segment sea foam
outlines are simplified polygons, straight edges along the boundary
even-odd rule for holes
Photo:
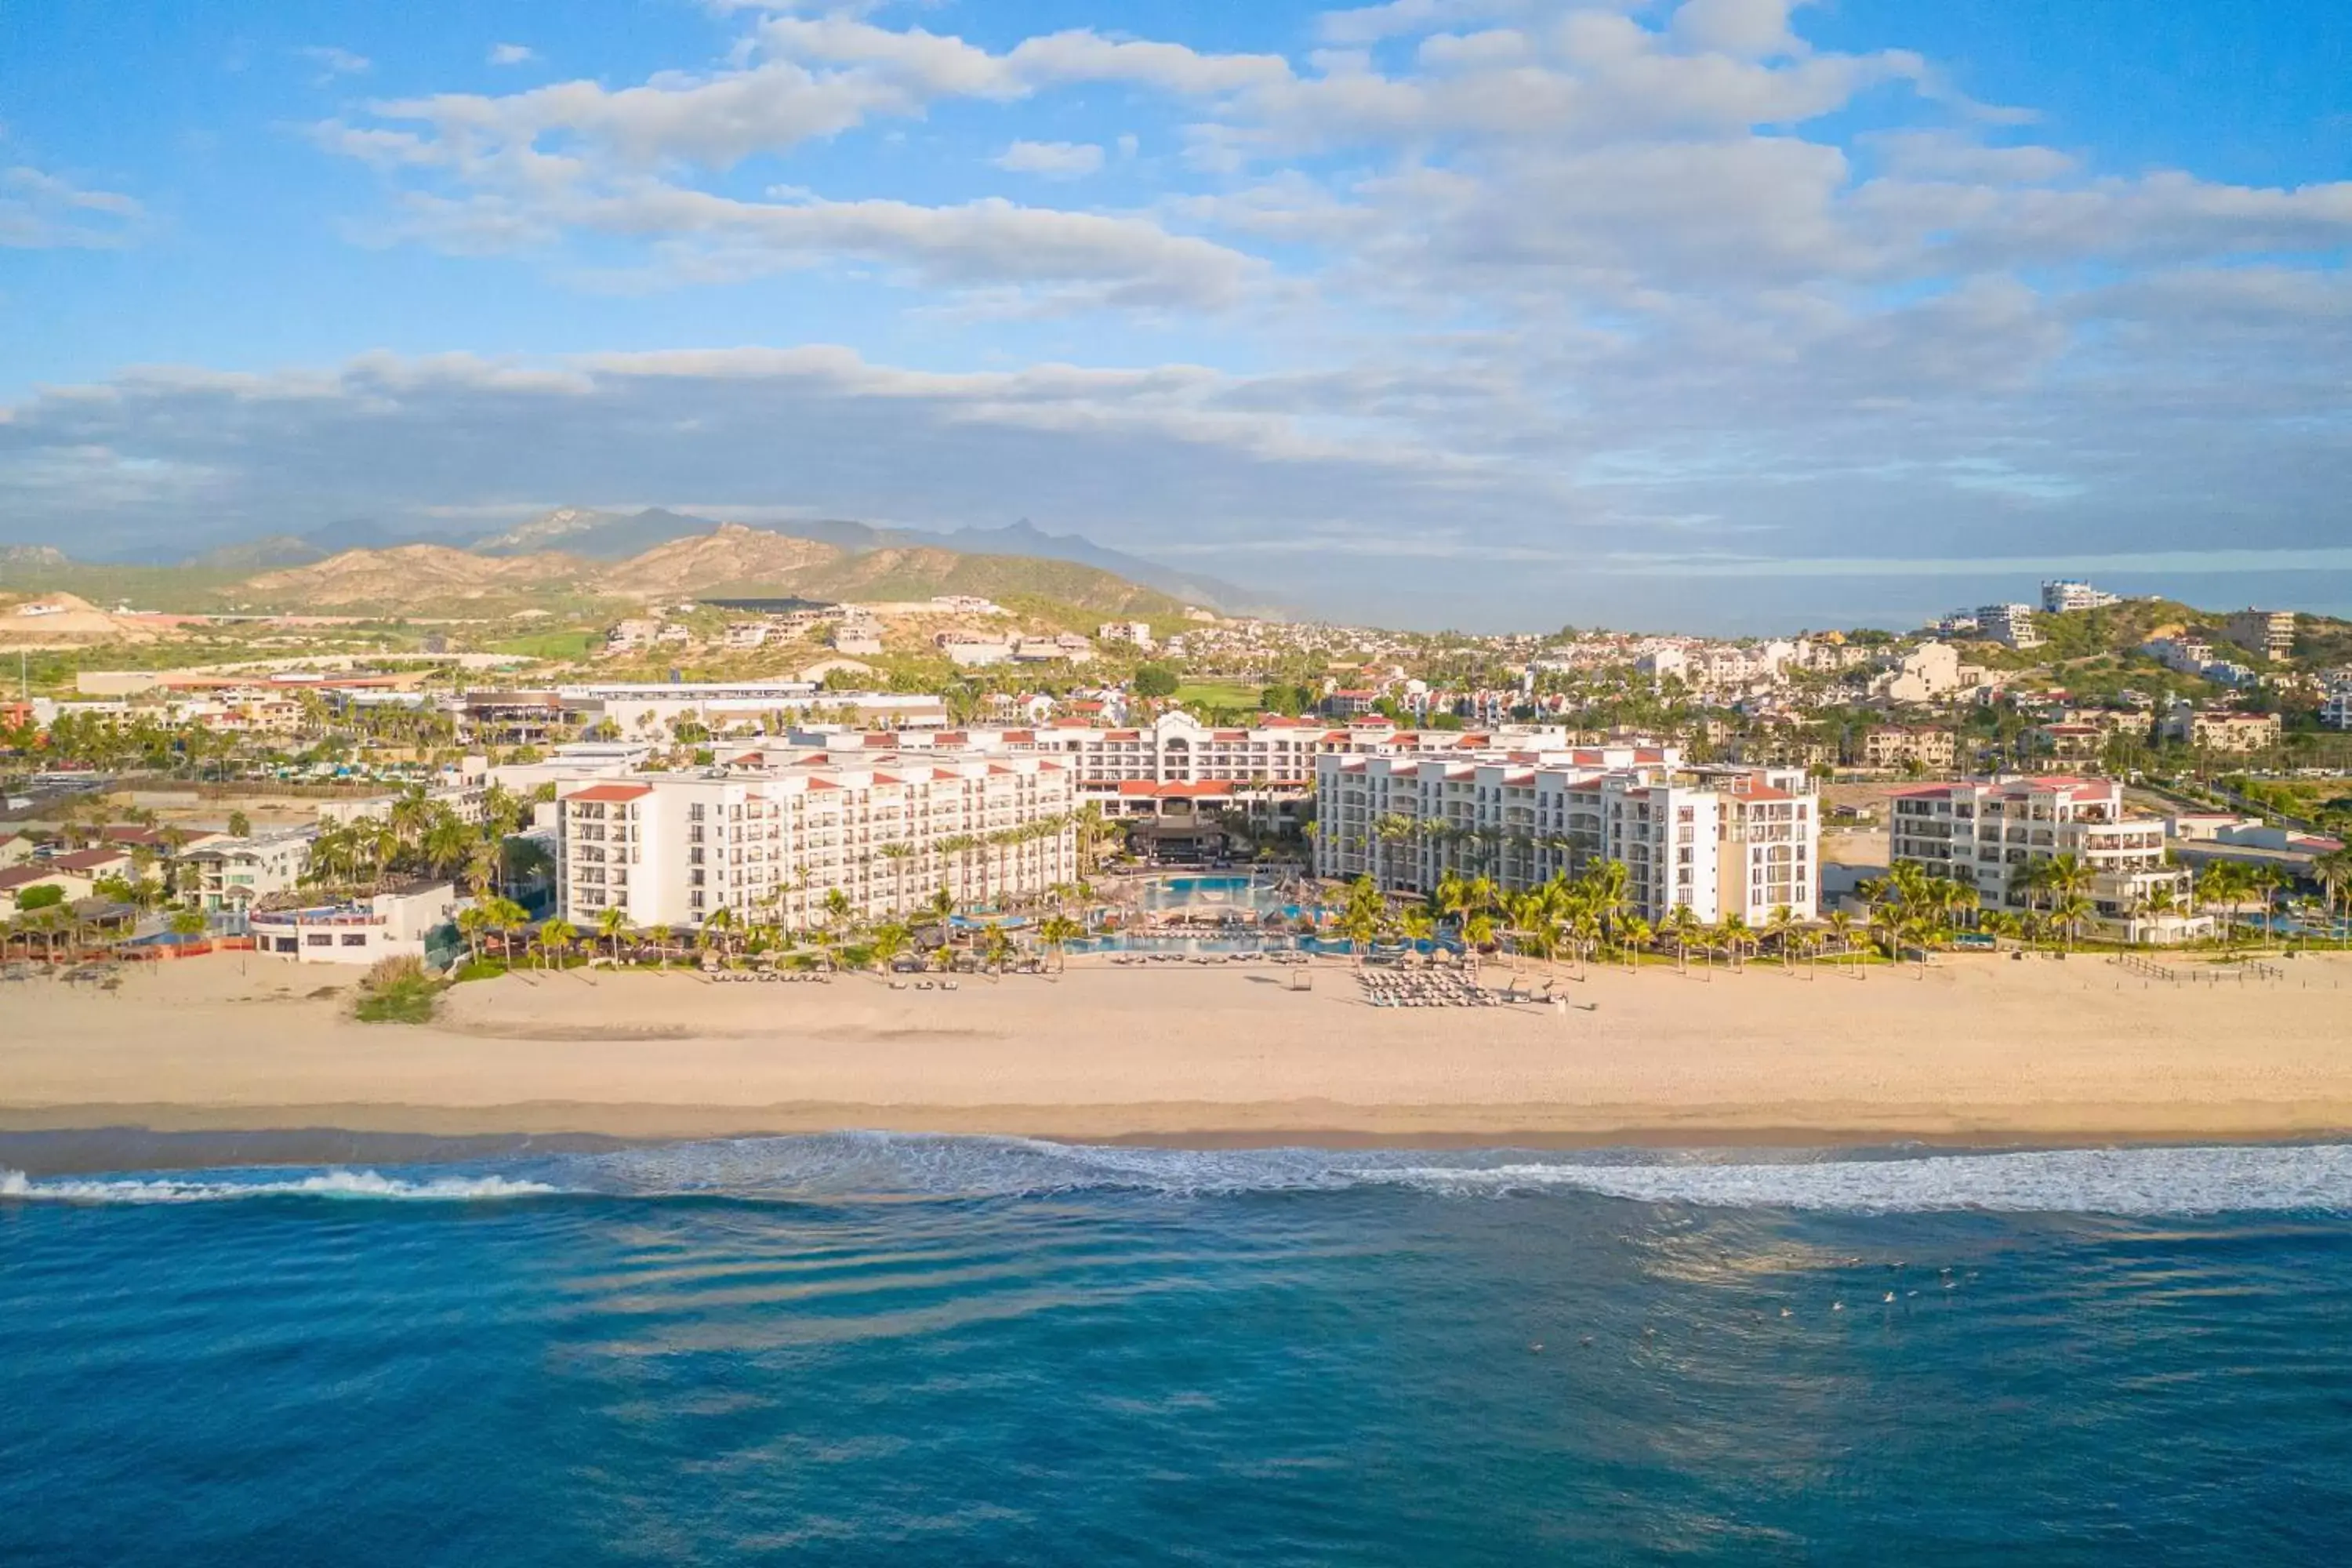
[[[369,1170],[217,1172],[42,1179],[0,1170],[0,1199],[92,1205],[232,1202],[263,1198],[464,1202],[564,1195],[646,1202],[835,1203],[866,1198],[1012,1199],[1118,1190],[1184,1200],[1396,1189],[1447,1199],[1504,1199],[1550,1194],[1711,1207],[1879,1214],[1974,1211],[2147,1216],[2271,1211],[2352,1213],[2352,1144],[2122,1148],[1987,1153],[1601,1151],[1583,1152],[1265,1149],[1209,1151],[1062,1143],[1032,1139],[868,1132],[744,1139],[507,1162],[501,1171],[421,1167],[397,1177]]]
[[[541,1183],[496,1176],[440,1176],[411,1180],[385,1176],[374,1171],[333,1170],[299,1176],[222,1175],[32,1179],[20,1171],[0,1170],[0,1199],[105,1205],[189,1204],[293,1196],[334,1199],[453,1202],[551,1195],[562,1190]]]

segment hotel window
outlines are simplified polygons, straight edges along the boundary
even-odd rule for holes
[[[366,933],[342,933],[340,939],[340,945],[346,947],[363,947],[367,945],[368,939]]]

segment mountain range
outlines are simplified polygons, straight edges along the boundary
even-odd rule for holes
[[[510,605],[523,600],[782,596],[830,601],[906,601],[952,594],[1027,603],[1045,613],[1171,619],[1190,603],[1093,565],[1066,560],[990,554],[893,542],[860,550],[732,522],[675,537],[618,561],[600,560],[572,549],[539,548],[510,554],[422,542],[355,550],[241,578],[210,590],[215,602],[238,608],[408,614],[436,606]],[[578,543],[586,528],[488,542],[506,551],[534,544]]]
[[[364,519],[339,521],[305,534],[277,533],[222,546],[185,560],[182,564],[212,572],[266,574],[317,564],[349,552],[438,548],[499,559],[558,553],[585,562],[624,563],[676,542],[714,536],[723,526],[713,520],[655,508],[625,514],[566,506],[499,532],[399,534]],[[938,532],[880,528],[847,520],[802,520],[769,524],[725,524],[728,529],[823,545],[845,554],[908,552],[1066,563],[1112,574],[1182,602],[1235,614],[1272,610],[1263,595],[1214,577],[1193,574],[1095,543],[1083,536],[1048,533],[1024,519],[1007,527]],[[941,563],[931,560],[920,574],[936,574]]]

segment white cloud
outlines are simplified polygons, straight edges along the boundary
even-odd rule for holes
[[[1790,30],[1790,12],[1805,0],[1684,0],[1673,15],[1670,31],[1676,41],[1689,47],[1749,60],[1803,54],[1808,47]]]
[[[0,168],[0,248],[114,248],[135,242],[145,215],[142,205],[130,195],[78,186],[69,181],[26,165]]]
[[[320,75],[314,79],[320,83],[327,83],[341,76],[366,74],[373,69],[373,61],[365,57],[336,46],[310,46],[298,49],[298,53],[320,68]]]
[[[1079,176],[1097,172],[1104,163],[1104,150],[1097,144],[1016,141],[994,160],[995,165],[1007,171],[1065,178]]]
[[[497,67],[519,66],[533,62],[538,58],[536,51],[530,47],[520,43],[493,43],[488,53],[486,63]]]

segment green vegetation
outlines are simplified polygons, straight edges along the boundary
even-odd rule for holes
[[[374,964],[362,983],[353,1015],[360,1022],[423,1025],[432,1022],[444,984],[426,973],[420,960],[414,957],[387,957]]]
[[[1237,681],[1182,681],[1174,690],[1172,699],[1179,703],[1214,713],[1257,713],[1261,689]]]
[[[1139,667],[1135,672],[1130,682],[1133,690],[1140,697],[1155,700],[1170,698],[1178,691],[1180,683],[1177,673],[1164,666],[1152,664]]]
[[[583,628],[547,631],[494,641],[487,645],[484,651],[554,661],[574,661],[584,658],[601,640],[593,631]]]

